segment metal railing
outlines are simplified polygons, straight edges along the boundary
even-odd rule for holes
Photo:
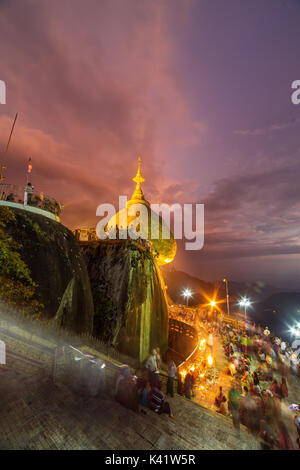
[[[6,184],[2,183],[0,186],[0,200],[15,203],[21,204],[26,206],[35,207],[46,211],[58,216],[61,212],[62,207],[58,201],[51,197],[46,195],[42,192],[36,190],[31,186],[28,185],[26,188],[18,186],[11,184]]]

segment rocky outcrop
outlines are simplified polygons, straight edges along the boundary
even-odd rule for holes
[[[39,301],[44,305],[42,316],[76,333],[92,332],[93,324],[93,301],[89,279],[84,259],[77,241],[70,230],[61,224],[41,215],[17,209],[11,209],[15,215],[15,221],[5,226],[5,232],[11,236],[19,245],[18,251],[30,270],[33,281],[38,284],[37,291]]]
[[[162,352],[166,352],[168,345],[168,312],[163,283],[160,272],[150,253],[132,241],[122,240],[109,240],[84,243],[80,243],[85,256],[93,293],[95,314],[94,321],[94,334],[113,344],[123,353],[138,358],[142,361],[146,358],[153,347],[160,347]]]

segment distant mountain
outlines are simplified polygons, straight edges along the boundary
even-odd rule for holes
[[[295,321],[300,322],[300,292],[290,291],[272,286],[262,282],[250,283],[244,283],[229,280],[230,307],[230,312],[241,310],[238,306],[238,301],[242,296],[246,296],[253,301],[252,307],[248,309],[248,314],[254,321],[270,328],[278,335],[290,339],[288,329],[288,325],[292,326]],[[220,305],[226,313],[226,298],[225,285],[223,281],[207,282],[182,271],[171,270],[167,266],[162,269],[165,282],[167,286],[167,292],[172,302],[179,304],[185,304],[185,300],[182,293],[185,288],[189,288],[193,293],[192,297],[189,301],[189,305],[193,306],[207,304],[211,298],[224,299],[224,303]]]
[[[300,322],[300,292],[279,292],[281,293],[276,293],[270,296],[259,303],[251,315],[254,320],[268,326],[273,329],[275,333],[283,337],[288,340],[291,338],[289,328]]]
[[[162,268],[163,274],[167,287],[167,291],[170,298],[174,303],[185,303],[185,299],[182,295],[183,289],[188,288],[194,293],[189,303],[194,306],[203,303],[207,303],[207,297],[211,298],[216,297],[219,299],[226,298],[225,283],[221,280],[214,282],[208,282],[192,276],[182,271],[179,271]],[[229,281],[229,291],[231,302],[234,306],[242,296],[248,296],[254,303],[259,302],[269,297],[274,294],[282,291],[283,290],[262,282],[250,283],[245,283],[233,281]]]

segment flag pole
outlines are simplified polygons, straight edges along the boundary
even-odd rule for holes
[[[14,120],[9,137],[4,154],[1,166],[0,167],[0,185],[4,179],[3,173],[6,167],[5,166],[5,162],[9,146],[13,132],[15,125],[17,119],[18,113],[16,113]]]
[[[27,172],[27,177],[26,186],[24,194],[24,205],[27,205],[28,195],[29,189],[28,184],[29,186],[29,174],[31,174],[32,168],[32,161],[30,157],[28,161]]]

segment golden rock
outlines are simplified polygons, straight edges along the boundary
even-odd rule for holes
[[[141,174],[141,160],[139,157],[138,164],[138,171],[133,181],[137,184],[131,198],[127,203],[127,207],[123,209],[110,219],[107,225],[107,231],[118,226],[119,232],[128,230],[130,237],[130,230],[134,225],[136,232],[140,233],[140,238],[148,240],[150,244],[151,253],[159,265],[163,265],[172,262],[176,254],[177,245],[173,235],[167,224],[163,221],[162,217],[152,210],[149,203],[145,198],[140,184],[145,181]]]

